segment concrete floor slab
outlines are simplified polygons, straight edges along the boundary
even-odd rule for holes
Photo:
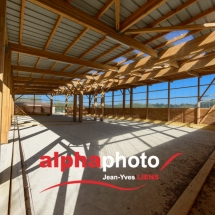
[[[111,120],[107,122],[92,121],[91,118],[86,118],[83,123],[73,122],[71,117],[61,116],[39,116],[27,117],[21,116],[18,120],[22,126],[20,127],[21,143],[23,148],[26,170],[30,186],[32,213],[38,215],[60,215],[64,214],[71,215],[109,214],[113,215],[117,214],[121,215],[128,214],[147,215],[166,214],[190,182],[195,176],[215,147],[215,131],[199,130],[186,127],[154,124],[143,122],[138,122]],[[115,167],[109,168],[105,174],[101,168],[97,169],[87,168],[77,168],[73,167],[62,173],[59,168],[43,168],[39,167],[39,158],[44,155],[48,155],[52,157],[56,150],[61,155],[68,155],[73,156],[75,151],[88,157],[92,155],[97,155],[101,157],[109,155],[115,157],[116,151],[128,158],[131,156],[140,156],[144,151],[148,157],[154,155],[159,157],[160,164],[156,169],[148,168],[142,168],[140,165],[136,168],[122,168],[121,164],[119,169]],[[76,184],[56,188],[40,193],[44,189],[50,186],[72,180],[92,180],[101,181],[122,187],[135,187],[145,184],[143,188],[133,191],[121,191],[96,185]],[[124,175],[136,176],[135,180],[103,180],[104,174],[111,175]],[[137,175],[144,174],[159,174],[159,180],[153,181],[145,181],[137,180]],[[168,166],[162,171],[160,171],[161,166],[174,154],[182,151],[183,155],[179,156]],[[37,126],[30,126],[31,122],[37,123]],[[59,121],[61,125],[56,125]]]

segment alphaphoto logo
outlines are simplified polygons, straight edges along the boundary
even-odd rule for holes
[[[72,167],[78,168],[82,167],[83,168],[101,168],[104,173],[104,177],[101,180],[103,181],[88,180],[83,180],[69,181],[54,185],[47,188],[41,191],[42,192],[56,187],[69,185],[70,184],[95,184],[112,188],[114,189],[127,191],[136,190],[141,188],[146,185],[144,184],[137,187],[128,188],[117,186],[109,183],[103,182],[106,180],[139,180],[143,181],[154,180],[159,180],[159,172],[155,174],[147,174],[127,175],[123,174],[115,175],[106,175],[107,169],[114,168],[136,168],[140,166],[144,169],[149,168],[155,169],[160,165],[160,161],[158,157],[154,155],[148,157],[144,152],[139,156],[131,156],[127,158],[123,156],[118,152],[116,152],[115,157],[111,156],[103,156],[102,159],[98,156],[94,155],[88,157],[80,155],[79,152],[75,152],[73,156],[59,156],[59,152],[54,152],[53,158],[49,156],[40,156],[40,168],[59,168],[59,171],[64,172],[68,169]],[[170,157],[161,167],[159,170],[160,171],[164,170],[173,160],[183,153],[179,152]]]

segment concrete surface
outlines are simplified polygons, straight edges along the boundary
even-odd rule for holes
[[[71,117],[63,116],[20,116],[18,118],[22,145],[29,188],[32,214],[41,215],[95,215],[99,214],[124,215],[151,215],[166,214],[201,168],[215,148],[215,131],[199,130],[186,127],[153,124],[141,122],[123,121],[113,121],[109,120],[104,122],[94,121],[90,118],[85,119],[83,123],[73,122]],[[104,173],[101,168],[75,168],[74,166],[62,173],[59,168],[43,168],[39,167],[40,157],[46,155],[53,157],[54,152],[59,152],[59,156],[65,155],[69,155],[73,156],[74,152],[80,152],[80,154],[86,156],[97,155],[101,157],[109,155],[114,156],[116,151],[127,158],[134,155],[139,157],[144,151],[148,157],[154,155],[160,159],[160,164],[156,169],[139,167],[135,168],[121,168],[113,167],[107,170],[106,175],[118,175],[123,174],[127,176],[136,176],[139,174],[159,174],[159,180],[155,181],[125,180],[115,180],[103,181]],[[121,191],[97,185],[79,184],[57,187],[47,191],[40,193],[43,189],[53,185],[72,180],[94,180],[101,181],[122,187],[135,187],[145,184],[143,188],[132,191]],[[162,165],[174,154],[182,151],[183,154],[175,159],[173,162],[162,171],[159,171]]]
[[[215,213],[215,167],[214,165],[213,169],[207,179],[199,195],[194,204],[192,209],[189,214],[190,215],[214,215]]]

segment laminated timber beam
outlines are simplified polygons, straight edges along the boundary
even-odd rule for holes
[[[24,18],[25,4],[26,0],[21,0],[21,7],[20,22],[20,27],[19,31],[20,29],[19,34],[19,43],[22,44],[22,38],[23,32]]]
[[[12,51],[36,56],[51,59],[68,63],[72,63],[82,65],[89,67],[95,68],[103,70],[108,70],[117,71],[117,67],[115,67],[98,63],[80,59],[72,57],[66,56],[59,54],[47,51],[41,50],[34,48],[21,45],[12,43],[10,43],[10,47]]]
[[[118,32],[120,28],[120,0],[115,0],[115,23],[116,27],[115,27]]]
[[[141,34],[145,33],[162,32],[167,32],[181,30],[204,30],[209,28],[213,28],[215,27],[215,23],[205,23],[205,24],[187,25],[179,25],[175,26],[161,27],[147,28],[131,29],[124,32],[126,34]]]
[[[45,79],[35,78],[34,83],[34,84],[37,83],[52,84],[59,84],[66,85],[64,84],[69,83],[72,81],[68,80],[64,81],[59,80],[55,80]],[[33,78],[23,77],[14,76],[13,79],[15,83],[18,82],[22,83],[20,82],[24,81],[29,81]]]
[[[97,76],[96,78],[96,82],[98,83],[102,81],[104,79],[111,79],[117,76],[123,76],[128,74],[128,75],[133,71],[138,71],[141,69],[151,68],[154,66],[161,65],[164,63],[171,61],[177,60],[186,56],[188,56],[204,52],[205,51],[215,48],[215,32],[213,32],[197,38],[186,43],[181,44],[177,46],[172,47],[160,53],[160,57],[159,59],[155,59],[149,56],[144,58],[140,60],[127,65],[122,66],[119,70],[118,72],[110,72],[110,71],[102,75]],[[197,61],[195,60],[189,64],[189,63],[181,66],[182,70],[187,66],[184,65],[194,65],[193,66],[193,69],[203,68],[205,65],[199,62],[204,62],[204,60]],[[88,80],[84,83],[87,84],[92,84],[95,82],[92,80]],[[193,62],[198,63],[195,65],[192,63]],[[168,68],[163,70],[165,70],[165,71],[170,69]],[[153,70],[153,74],[157,73]],[[188,68],[191,70],[192,68]],[[180,72],[180,67],[179,70]]]
[[[33,68],[21,66],[12,66],[12,70],[22,71],[27,72],[41,74],[45,75],[43,74],[45,74],[57,76],[68,77],[74,78],[78,78],[82,79],[86,78],[92,75],[83,75],[77,74],[66,72],[61,72],[53,71],[49,69],[50,70],[43,69]]]
[[[158,57],[158,53],[152,49],[139,42],[128,36],[124,35],[122,35],[116,32],[115,29],[101,21],[77,8],[62,1],[58,0],[31,0],[29,1],[40,6],[59,15],[61,15],[66,18],[79,24],[95,31],[103,35],[106,35],[135,49],[137,49],[145,53],[157,58]]]

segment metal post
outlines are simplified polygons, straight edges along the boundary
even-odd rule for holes
[[[76,121],[76,115],[77,109],[76,111],[77,107],[77,94],[74,94],[73,108],[73,120]]]
[[[105,94],[104,89],[102,89],[101,98],[101,110],[100,121],[103,121],[104,117],[104,98]]]
[[[83,91],[81,91],[79,95],[79,122],[82,122],[83,116]]]
[[[146,91],[146,119],[148,119],[148,106],[149,92],[149,87],[147,84]]]
[[[130,88],[130,117],[134,116],[133,115],[133,88]]]
[[[94,95],[94,120],[96,120],[97,114],[97,92],[95,92]]]
[[[66,94],[65,103],[65,115],[68,115],[67,110],[68,112],[68,94]]]
[[[51,95],[50,98],[50,115],[53,115],[53,95]]]
[[[197,107],[197,118],[196,123],[199,124],[200,122],[200,112],[201,114],[200,110],[201,112],[200,105],[200,100],[201,102],[200,95],[200,77],[198,77],[198,90],[197,88],[198,92],[197,91],[198,95],[196,96],[198,96]]]
[[[123,90],[123,116],[125,116],[125,94],[126,90],[124,88]]]
[[[168,81],[168,114],[167,121],[170,121],[170,81]]]

